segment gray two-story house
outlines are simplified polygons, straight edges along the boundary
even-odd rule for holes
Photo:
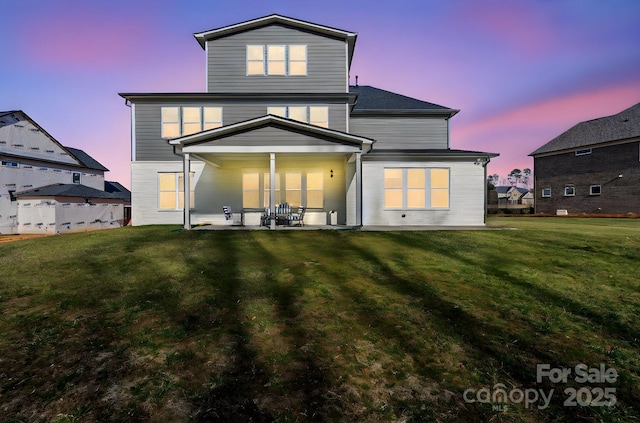
[[[272,15],[194,34],[206,55],[206,93],[121,93],[131,108],[132,130],[132,221],[134,225],[183,223],[186,229],[198,224],[226,224],[223,205],[244,213],[244,225],[265,224],[261,217],[282,203],[306,207],[305,225],[325,225],[333,220],[338,225],[360,226],[445,225],[483,226],[485,215],[485,166],[495,154],[449,149],[449,119],[459,111],[368,86],[349,86],[349,74],[357,33],[277,15]],[[275,219],[266,224],[275,228]],[[185,196],[191,205],[185,208]]]

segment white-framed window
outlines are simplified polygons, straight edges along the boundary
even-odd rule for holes
[[[267,75],[286,75],[286,55],[287,45],[267,45],[266,48],[267,48],[266,63]]]
[[[384,168],[384,209],[441,209],[449,207],[449,193],[450,189],[449,174],[449,168]]]
[[[181,135],[188,135],[196,133],[202,131],[202,109],[199,107],[182,107],[182,117],[181,121],[182,127]]]
[[[590,195],[595,196],[601,195],[601,185],[591,185],[590,188]]]
[[[19,167],[19,163],[15,161],[3,161],[5,160],[1,161],[1,165],[7,167],[17,168]]]
[[[294,207],[303,206],[310,208],[323,209],[324,196],[324,173],[320,171],[313,171],[293,170],[286,172],[276,172],[275,177],[275,204],[286,202]],[[242,182],[243,198],[243,208],[249,208],[270,207],[270,172],[248,170],[243,172]]]
[[[162,172],[158,174],[158,208],[161,210],[182,210],[184,207],[184,187],[183,172]],[[194,172],[190,172],[190,209],[195,207],[194,185],[193,182]]]
[[[309,208],[323,208],[324,177],[322,172],[308,172],[306,175],[306,194],[307,198],[306,205]]]
[[[584,149],[576,150],[575,153],[576,156],[588,155],[592,153],[592,149],[590,148],[586,148],[588,149]]]
[[[567,185],[569,186],[565,186],[564,191],[564,196],[575,196],[575,187],[571,185]]]
[[[75,184],[80,184],[81,176],[82,175],[78,172],[73,172],[72,175],[72,183]]]
[[[551,188],[543,188],[541,194],[542,198],[550,198],[551,196]]]
[[[161,130],[162,138],[175,138],[180,136],[180,107],[161,107]]]
[[[260,204],[260,172],[247,172],[242,175],[243,206],[243,208],[258,208]]]
[[[307,45],[284,45],[274,44],[272,45],[246,45],[246,76],[307,76]]]
[[[264,193],[263,198],[263,207],[270,207],[270,173],[263,173],[264,188],[263,193]],[[280,174],[276,172],[275,177],[275,204],[281,204],[281,189]]]
[[[165,139],[178,137],[188,135],[222,126],[222,107],[196,106],[185,106],[183,107],[175,106],[161,108],[161,137]]]
[[[302,205],[302,172],[285,172],[285,202],[293,206],[297,206]]]
[[[272,106],[267,108],[267,113],[275,116],[279,116],[295,120],[326,128],[329,126],[328,119],[328,106]]]

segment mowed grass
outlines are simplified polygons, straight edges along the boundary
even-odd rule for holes
[[[517,230],[398,232],[320,231],[184,231],[164,226],[131,228],[0,243],[0,422],[43,421],[67,422],[80,421],[226,421],[282,422],[493,421],[502,422],[587,421],[640,421],[640,221],[623,219],[506,218],[490,220],[490,226]],[[573,372],[566,382],[537,381],[536,364],[573,369],[580,363],[599,369],[601,364],[618,372],[616,382],[577,382]],[[588,405],[588,396],[597,399],[597,388],[615,388],[615,406]],[[549,406],[542,409],[542,400],[526,403],[516,393],[537,390],[551,395]],[[479,392],[494,394],[500,386],[512,397],[503,402],[478,402]],[[568,389],[581,390],[580,405],[567,407]]]

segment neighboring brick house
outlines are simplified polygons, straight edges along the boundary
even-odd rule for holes
[[[565,210],[570,214],[582,213],[593,214],[601,213],[612,214],[640,214],[640,103],[617,114],[579,123],[530,154],[534,158],[535,208],[536,213],[556,214],[558,210]]]
[[[183,223],[186,229],[198,224],[225,224],[224,205],[244,212],[244,225],[262,225],[261,215],[270,216],[268,226],[275,228],[277,203],[306,207],[305,224],[321,226],[336,220],[337,224],[353,226],[465,225],[478,226],[485,225],[486,165],[495,154],[451,149],[449,143],[449,121],[459,110],[453,109],[368,86],[349,86],[349,74],[357,33],[278,15],[272,15],[193,34],[206,54],[206,93],[121,93],[131,108],[132,132],[132,221],[133,225]],[[191,206],[185,208],[185,192]]]

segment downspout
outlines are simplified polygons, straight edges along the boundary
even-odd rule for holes
[[[487,160],[483,163],[484,173],[484,211],[483,223],[486,225],[487,218],[488,212],[488,196],[487,175],[487,166],[490,162],[491,160],[490,156],[487,156]]]

